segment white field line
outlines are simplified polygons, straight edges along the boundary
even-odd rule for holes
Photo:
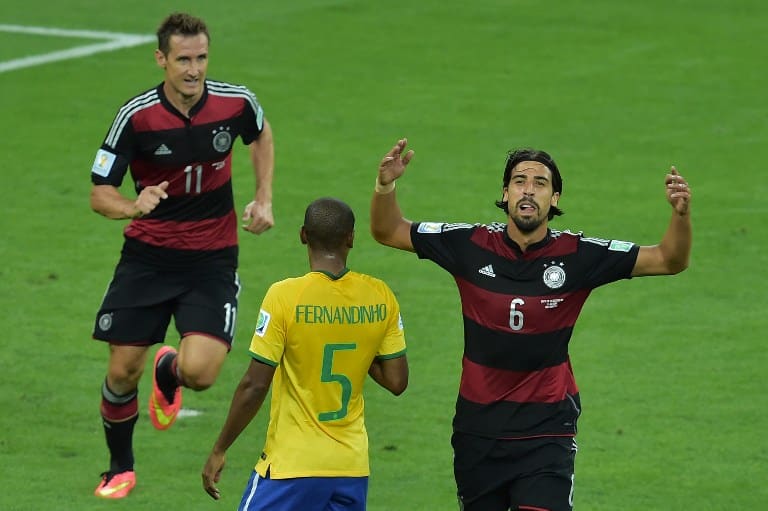
[[[79,46],[67,49],[0,62],[0,73],[47,63],[83,57],[102,52],[114,51],[119,49],[141,45],[155,40],[155,36],[84,30],[70,30],[47,27],[34,27],[0,24],[0,32],[21,33],[47,36],[94,39],[104,40],[104,42]]]

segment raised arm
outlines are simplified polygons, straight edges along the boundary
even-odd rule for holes
[[[404,172],[406,167],[412,158],[415,151],[410,150],[403,154],[408,140],[404,138],[399,140],[391,150],[384,156],[379,166],[376,184],[371,203],[371,231],[373,236],[379,243],[404,250],[414,251],[410,235],[411,222],[404,218],[396,199],[395,182]]]
[[[253,168],[256,188],[253,200],[246,207],[242,218],[244,229],[255,234],[260,234],[271,228],[275,224],[272,209],[272,189],[274,169],[274,144],[271,126],[265,117],[263,129],[259,137],[249,145],[250,155]]]
[[[674,165],[665,180],[667,199],[673,209],[669,225],[660,243],[656,245],[640,247],[638,256],[631,276],[667,275],[679,273],[688,267],[692,241],[692,231],[690,213],[691,189],[683,176],[679,175]]]

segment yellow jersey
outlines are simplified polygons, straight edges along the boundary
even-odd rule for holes
[[[277,368],[273,379],[269,426],[264,450],[254,469],[263,477],[269,468],[271,478],[278,479],[302,477],[360,477],[369,476],[368,439],[364,421],[363,385],[373,358],[395,358],[404,355],[406,347],[399,305],[392,291],[383,281],[364,274],[347,270],[338,277],[324,272],[312,272],[300,277],[287,279],[273,284],[265,295],[250,348],[252,358]]]

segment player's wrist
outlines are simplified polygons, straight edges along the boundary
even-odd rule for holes
[[[388,194],[394,191],[395,187],[395,180],[394,180],[387,184],[381,184],[378,175],[377,177],[374,191],[379,194]]]
[[[133,203],[127,215],[129,219],[134,219],[141,218],[144,214],[141,209],[140,209],[136,203]]]

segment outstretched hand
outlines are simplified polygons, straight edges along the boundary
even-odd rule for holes
[[[414,154],[414,150],[409,150],[403,154],[407,144],[407,138],[399,139],[395,145],[384,157],[381,161],[379,167],[379,173],[378,180],[381,185],[388,185],[403,175],[406,167],[411,160]]]
[[[676,213],[682,216],[687,215],[689,211],[691,197],[692,195],[690,187],[684,177],[679,174],[675,166],[672,166],[665,179],[667,199],[672,206]]]

